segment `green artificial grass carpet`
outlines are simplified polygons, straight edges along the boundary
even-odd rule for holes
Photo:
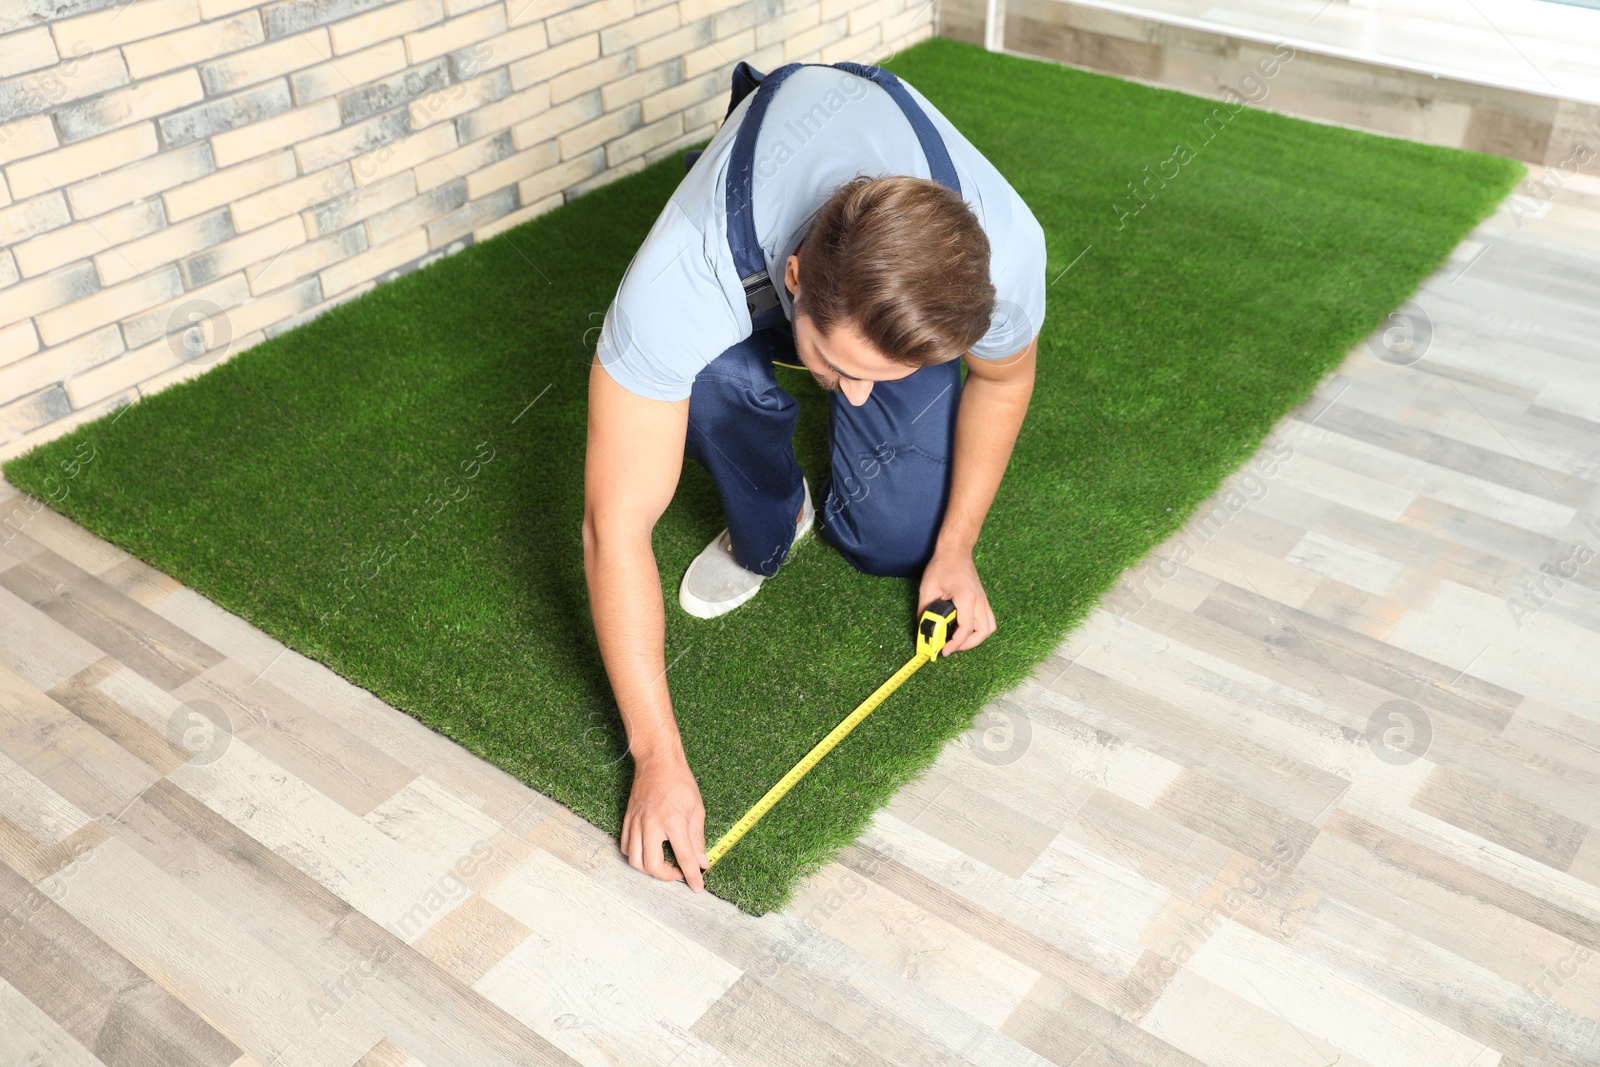
[[[58,507],[68,516],[618,835],[632,778],[621,723],[595,642],[581,552],[587,383],[596,329],[629,260],[683,174],[678,155],[513,230],[378,288],[210,371],[5,464],[12,483],[44,497],[48,476],[86,440],[97,450]],[[924,667],[829,755],[708,874],[709,889],[756,915],[782,906],[794,885],[858,836],[875,811],[971,725],[983,705],[1027,677],[1126,569],[1176,529],[1344,355],[1377,327],[1526,173],[1518,162],[1315,124],[935,39],[886,64],[926,94],[1009,177],[1049,238],[1049,303],[1032,406],[975,555],[1000,627],[985,644]],[[726,525],[709,475],[688,461],[679,490],[653,536],[668,610],[666,657],[677,719],[706,803],[708,847],[815,743],[912,655],[915,581],[860,575],[825,540],[808,539],[753,601],[717,621],[694,620],[677,608],[677,585],[690,560]],[[826,397],[803,371],[779,368],[780,381],[802,401],[796,450],[813,486],[827,486]],[[1159,170],[1171,178],[1140,207],[1129,186]]]

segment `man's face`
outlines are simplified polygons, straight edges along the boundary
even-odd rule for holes
[[[840,323],[827,333],[816,330],[809,316],[797,313],[792,321],[797,354],[824,391],[842,393],[854,407],[866,403],[874,381],[900,380],[917,370],[887,359],[851,325]],[[798,256],[790,256],[786,265],[785,281],[792,295],[798,293]]]

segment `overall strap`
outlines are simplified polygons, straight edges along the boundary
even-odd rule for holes
[[[752,215],[754,157],[758,130],[775,91],[790,74],[804,66],[825,65],[793,63],[782,66],[763,77],[741,61],[734,76],[735,105],[755,84],[755,95],[737,133],[731,154],[726,184],[727,234],[732,257],[742,284],[754,329],[775,324],[782,314],[773,280],[769,276]],[[844,62],[832,66],[872,81],[887,91],[909,121],[927,159],[932,179],[960,194],[960,184],[946,146],[928,117],[893,74],[876,67]]]

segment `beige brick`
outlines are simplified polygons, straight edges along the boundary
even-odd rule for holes
[[[480,169],[509,156],[513,148],[510,131],[501,131],[495,135],[472,142],[456,150],[417,166],[414,172],[418,192],[424,192],[464,175]]]
[[[19,397],[57,383],[116,357],[125,350],[119,329],[112,324],[61,345],[54,346],[37,355],[5,367],[0,373],[0,397]]]
[[[8,206],[13,202],[6,183],[2,172],[0,172],[0,208]]]
[[[323,270],[319,275],[324,296],[332,296],[402,265],[427,253],[428,245],[426,231],[418,230],[388,244],[370,249]]]
[[[232,54],[203,65],[199,72],[209,95],[219,96],[293,72],[308,69],[331,59],[332,53],[326,28],[318,27],[285,38]]]
[[[769,19],[758,22],[755,26],[757,47],[760,48],[775,43],[783,42],[818,24],[819,20],[819,9],[814,6],[809,6],[774,19]]]
[[[872,0],[874,1],[852,8],[847,15],[850,33],[858,33],[870,27],[882,27],[891,17],[905,10],[904,0]]]
[[[96,328],[141,312],[183,292],[181,281],[176,267],[169,267],[109,288],[104,288],[69,305],[35,315],[35,322],[44,345],[55,345]]]
[[[674,139],[683,132],[683,118],[681,113],[674,113],[654,123],[642,127],[626,135],[610,141],[605,147],[607,166],[615,166],[639,156]]]
[[[883,41],[892,47],[885,49],[883,59],[874,59],[874,62],[881,62],[896,51],[906,48],[932,35],[933,28],[929,10],[919,5],[907,9],[885,21],[880,27]]]
[[[395,111],[378,115],[364,121],[346,126],[328,134],[308,139],[297,144],[294,149],[301,172],[308,173],[323,169],[330,165],[362,155],[384,145],[394,143],[409,135],[407,112]]]
[[[65,226],[15,246],[13,251],[25,277],[33,277],[74,261],[88,258],[113,246],[137,239],[162,227],[166,222],[160,199],[138,202],[110,212],[98,218]]]
[[[37,351],[39,346],[36,332],[30,319],[0,328],[0,366],[6,366]]]
[[[599,90],[594,90],[579,97],[556,106],[529,120],[519,123],[512,128],[514,146],[520,150],[550,139],[602,114]]]
[[[334,166],[279,185],[233,202],[231,210],[236,231],[242,233],[290,215],[294,215],[317,204],[338,196],[354,186],[348,163],[339,163]]]
[[[490,3],[500,3],[502,0],[445,0],[445,9],[446,15],[451,17],[471,11],[486,6]]]
[[[51,29],[59,52],[65,55],[80,43],[96,51],[108,49],[124,43],[148,38],[200,22],[200,14],[196,0],[140,0],[136,3],[117,4],[90,14],[53,22]]]
[[[545,24],[552,44],[557,44],[573,38],[621,22],[634,14],[634,0],[594,0],[587,4],[548,18]]]
[[[544,24],[534,24],[510,30],[475,46],[475,71],[485,71],[542,54],[548,47],[548,38]]]
[[[549,113],[549,84],[539,84],[462,116],[457,121],[459,140],[463,142],[475,141],[535,116]]]
[[[389,179],[358,188],[340,190],[338,195],[328,198],[302,213],[303,229],[309,236],[319,236],[344,229],[373,215],[413,198],[417,192],[414,175],[407,173],[392,175]]]
[[[686,54],[683,59],[683,70],[685,78],[693,78],[710,71],[721,69],[729,63],[729,57],[743,57],[755,50],[754,29],[744,29],[719,42]]]
[[[256,191],[268,189],[294,178],[298,172],[292,151],[286,151],[216,172],[164,193],[162,198],[169,221],[178,221],[240,199]]]
[[[679,17],[675,6],[666,6],[635,17],[601,31],[601,53],[608,55],[661,36],[679,27]]]
[[[523,204],[532,204],[554,194],[558,195],[567,188],[600,172],[605,166],[605,150],[598,148],[586,154],[547,169],[522,181],[518,187],[519,198]]]
[[[538,202],[504,216],[472,232],[476,243],[481,243],[564,204],[562,194],[557,193]]]
[[[680,0],[679,5],[680,16],[684,22],[692,22],[731,9],[746,0]]]
[[[466,176],[468,198],[475,200],[497,189],[514,184],[522,179],[555,165],[559,158],[556,142],[548,141],[533,148],[512,155],[496,163]]]
[[[94,263],[81,262],[24,282],[15,283],[5,294],[6,308],[12,317],[22,319],[85,298],[99,289],[99,278],[94,275]]]
[[[377,9],[348,18],[329,26],[328,30],[335,54],[341,55],[356,51],[442,21],[445,14],[441,0],[397,0]]]
[[[505,7],[497,4],[445,22],[436,27],[405,34],[404,39],[409,62],[415,64],[464,48],[476,42],[489,40],[507,29]]]
[[[635,72],[634,57],[632,51],[625,51],[584,65],[559,76],[549,79],[550,100],[553,104],[560,103],[579,95],[602,87],[618,79],[626,77]]]
[[[352,87],[366,84],[405,69],[407,62],[403,40],[394,39],[353,54],[342,56],[336,61],[314,67],[290,75],[290,82],[295,102],[301,106],[329,96],[343,93]]]
[[[181,362],[176,345],[160,342],[142,347],[67,379],[63,386],[75,407],[82,407],[126,390]]]
[[[6,366],[38,351],[38,335],[34,330],[34,324],[25,318],[21,322],[0,328],[0,366]]]
[[[703,126],[708,128],[704,139],[709,140],[715,133],[725,117],[726,109],[726,101],[720,96],[714,96],[683,110],[685,129],[695,129]]]
[[[171,189],[209,173],[214,169],[209,146],[206,142],[199,142],[165,153],[141,163],[137,163],[69,188],[66,192],[76,217],[85,218],[96,215],[131,201]]]
[[[507,25],[513,27],[543,21],[549,17],[572,9],[581,5],[584,0],[507,0],[505,7],[507,15]]]
[[[634,50],[636,65],[641,69],[647,69],[666,60],[683,56],[707,45],[710,41],[711,24],[709,20],[702,20],[678,28],[661,36],[639,43]]]
[[[653,95],[682,82],[681,64],[676,58],[654,68],[612,82],[601,88],[603,109],[609,112],[625,104],[631,103],[648,95]]]
[[[44,196],[31,199],[0,210],[0,246],[17,243],[39,234],[68,224],[72,218],[64,198],[59,192],[53,192]]]
[[[159,150],[153,123],[145,122],[10,164],[5,170],[12,195],[20,199],[51,189],[60,188],[123,163],[152,156]]]
[[[826,63],[834,63],[842,61],[866,62],[874,46],[880,43],[881,39],[880,27],[873,26],[861,32],[828,45],[821,50],[820,61]]]
[[[684,125],[688,132],[646,152],[643,158],[647,167],[669,156],[675,156],[690,146],[705,144],[716,132],[715,122],[691,127],[689,112],[684,112]]]
[[[829,21],[834,18],[848,13],[851,9],[862,5],[864,0],[820,0],[819,9],[819,17],[821,21]]]
[[[419,131],[434,123],[455,117],[503,98],[509,90],[509,78],[506,70],[497,70],[470,80],[454,84],[441,92],[429,94],[426,98],[412,101],[408,106],[411,129]]]
[[[228,312],[234,335],[261,331],[290,319],[316,305],[322,299],[318,277],[297,278],[291,283],[260,298],[245,302]]]
[[[560,74],[591,62],[599,57],[599,36],[597,32],[565,42],[529,59],[516,62],[510,65],[511,83],[513,90],[519,91]]]
[[[253,294],[268,292],[293,280],[312,276],[324,268],[366,250],[368,246],[363,225],[355,225],[341,231],[295,246],[275,259],[246,268],[247,279]]]
[[[137,275],[145,274],[212,246],[232,236],[231,220],[227,209],[220,210],[169,226],[143,238],[119,245],[96,256],[94,262],[103,287],[116,285]]]
[[[51,119],[48,115],[35,115],[0,125],[0,164],[8,163],[44,152],[56,147],[58,142]]]
[[[630,104],[623,108],[606,114],[600,118],[562,134],[558,138],[562,159],[569,159],[593,147],[629,132],[641,125],[639,104]]]
[[[192,70],[182,70],[135,83],[59,110],[56,114],[56,123],[67,143],[73,143],[198,102],[205,96],[198,75]]]
[[[0,38],[0,78],[8,78],[56,64],[60,59],[47,26],[38,26],[33,28],[7,34]]]
[[[213,155],[217,166],[223,167],[292,145],[306,139],[338,128],[340,124],[340,110],[336,99],[328,98],[305,107],[282,113],[257,123],[216,134],[212,138]]]
[[[430,127],[399,142],[383,146],[352,161],[352,171],[358,186],[372,183],[442,155],[458,147],[456,131],[454,124],[445,123]]]
[[[130,77],[140,79],[182,67],[188,67],[222,55],[243,50],[261,42],[264,36],[259,15],[252,11],[125,45],[122,49]]]
[[[173,299],[125,319],[121,323],[125,343],[134,350],[150,343],[183,331],[195,322],[204,319],[223,326],[225,331],[240,332],[231,329],[234,309],[251,299],[244,275],[240,273],[201,288],[177,294]],[[196,308],[206,308],[202,315],[196,313]]]
[[[300,218],[287,218],[226,241],[178,263],[186,287],[194,289],[246,268],[263,264],[306,242],[305,230]]]
[[[643,157],[637,157],[618,166],[603,170],[594,176],[569,188],[564,194],[566,200],[570,202],[600,187],[611,183],[643,169],[645,164]]]
[[[641,103],[643,122],[652,123],[667,114],[689,107],[707,100],[715,99],[725,108],[729,90],[727,78],[717,72],[689,80],[646,98]]]
[[[127,84],[129,79],[120,53],[114,49],[96,53],[78,41],[75,50],[59,64],[7,82],[0,82],[0,113],[18,117],[43,113]],[[6,8],[0,3],[0,12]]]
[[[262,0],[199,0],[202,20],[211,20],[234,14],[246,9],[259,8]]]
[[[823,23],[787,38],[784,42],[785,62],[796,61],[814,56],[822,47],[844,38],[847,30],[847,19],[843,15],[831,21]]]

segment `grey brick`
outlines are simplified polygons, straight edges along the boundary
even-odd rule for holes
[[[737,32],[779,18],[783,13],[783,0],[749,0],[747,2],[714,15],[714,36],[718,40]]]
[[[0,439],[7,439],[18,436],[70,414],[72,410],[71,402],[61,385],[54,385],[16,401],[0,408]]]
[[[269,39],[281,38],[382,6],[383,0],[288,0],[288,2],[271,5],[261,9]]]
[[[485,48],[486,42],[479,42],[471,46],[448,55],[453,79],[458,82],[468,81],[482,73],[486,60],[492,62],[492,50],[486,53]],[[502,68],[500,73],[505,76],[509,87],[509,68]]]
[[[177,262],[186,289],[193,289],[216,280],[219,275],[216,266],[219,252],[211,247],[226,241],[236,235],[231,222],[231,213],[225,208],[209,219],[204,238],[208,250]]]
[[[445,214],[461,207],[467,202],[466,177],[460,177],[419,196],[373,216],[367,220],[370,242],[375,246],[382,245],[403,234],[419,228]]]
[[[427,230],[431,249],[465,237],[470,241],[470,235],[473,230],[508,214],[519,207],[517,186],[513,184],[465,205],[459,209],[429,224]]]
[[[162,137],[168,149],[210,137],[216,133],[265,119],[289,109],[292,104],[287,80],[282,78],[230,96],[206,102],[159,119]]]
[[[78,15],[106,9],[114,5],[117,0],[6,0],[0,7],[0,34]]]
[[[7,122],[52,110],[84,97],[127,85],[129,81],[125,64],[119,51],[92,52],[81,41],[76,43],[60,63],[24,74],[0,83],[0,122]],[[4,0],[0,0],[0,8],[4,8]]]
[[[395,107],[423,94],[441,90],[449,84],[448,64],[442,57],[425,65],[403,71],[390,77],[339,96],[342,123],[349,123]]]

